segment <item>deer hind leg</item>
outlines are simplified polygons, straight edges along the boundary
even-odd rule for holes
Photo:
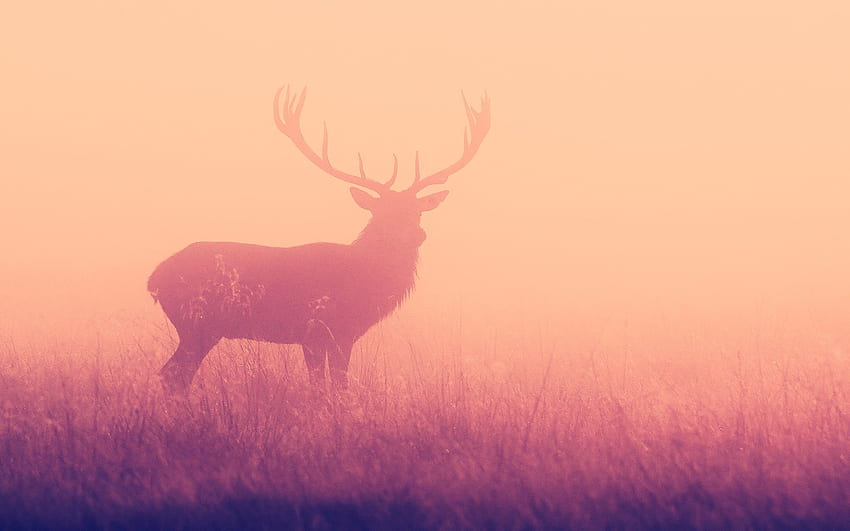
[[[171,393],[186,393],[203,359],[218,341],[218,337],[203,334],[196,330],[182,332],[178,331],[180,338],[178,346],[174,353],[159,372],[164,388]]]

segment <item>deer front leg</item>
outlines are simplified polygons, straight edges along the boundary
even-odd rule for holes
[[[328,362],[331,379],[337,389],[348,389],[348,370],[353,342],[348,340],[339,340],[328,352]]]
[[[348,382],[347,374],[353,340],[349,339],[345,333],[342,337],[336,337],[333,332],[324,322],[314,318],[308,324],[302,347],[312,383],[320,383],[324,381],[325,360],[327,360],[332,383],[337,387],[343,389],[347,388]]]
[[[305,343],[301,345],[311,383],[315,385],[320,384],[324,381],[325,373],[325,365],[326,353],[324,349],[320,344],[312,343]]]

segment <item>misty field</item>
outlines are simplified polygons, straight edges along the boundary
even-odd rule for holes
[[[245,341],[222,342],[206,359],[187,399],[164,397],[155,374],[174,346],[175,337],[164,322],[118,318],[66,333],[4,333],[0,339],[0,528],[513,528],[812,528],[850,525],[850,369],[845,340],[781,323],[720,335],[715,332],[667,334],[618,322],[585,330],[463,331],[459,325],[419,324],[414,328],[393,317],[354,348],[351,389],[341,393],[311,388],[299,352],[288,347]]]

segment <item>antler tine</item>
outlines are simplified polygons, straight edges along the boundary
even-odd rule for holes
[[[297,99],[294,96],[290,102],[289,97],[289,87],[287,87],[287,102],[289,102],[287,109],[290,117],[292,117],[295,123],[300,123],[300,117],[306,96],[307,89],[305,87],[300,94]]]
[[[365,171],[364,166],[363,160],[361,155],[358,151],[358,160],[359,170],[360,174],[363,179],[367,179]]]
[[[328,134],[327,123],[323,121],[323,133],[322,154],[322,158],[326,163],[330,164],[328,152]]]
[[[284,89],[285,88],[286,92],[285,101],[289,101],[289,86],[280,87],[276,93],[273,100],[273,113],[275,123],[279,130],[288,136],[286,124],[280,115],[280,96]]]
[[[386,184],[367,178],[363,166],[362,158],[358,152],[360,176],[347,173],[334,168],[330,162],[328,152],[328,132],[326,122],[323,127],[322,155],[318,155],[307,143],[300,128],[300,119],[306,96],[306,87],[298,94],[291,94],[289,85],[278,89],[273,100],[274,108],[274,118],[277,128],[288,137],[303,155],[316,166],[325,172],[338,179],[373,191],[381,195],[387,192],[395,179],[397,170],[397,160],[392,178]],[[285,91],[283,104],[281,105],[280,96]]]
[[[460,159],[446,168],[423,179],[420,174],[419,155],[418,150],[416,154],[414,183],[405,191],[416,193],[429,186],[445,183],[448,177],[461,169],[472,160],[488,132],[490,127],[490,100],[486,93],[481,99],[480,110],[476,111],[468,102],[463,91],[461,94],[468,123],[468,127],[464,129],[463,152]]]
[[[461,91],[463,101],[468,122],[472,125],[475,123],[476,119],[475,112],[468,102],[463,91]]]
[[[397,176],[398,170],[398,159],[396,155],[397,154],[393,154],[394,164],[393,171],[391,176],[389,180],[382,184],[388,189],[392,187],[395,182]]]

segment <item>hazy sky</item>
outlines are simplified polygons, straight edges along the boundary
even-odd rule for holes
[[[449,180],[450,198],[423,221],[430,237],[422,249],[419,301],[461,300],[504,310],[539,305],[571,309],[598,304],[648,306],[674,300],[700,305],[759,300],[850,301],[850,205],[850,5],[846,2],[735,1],[559,2],[357,1],[297,2],[80,2],[11,3],[0,16],[0,147],[0,213],[4,309],[8,314],[23,306],[57,303],[73,309],[86,296],[115,309],[149,303],[143,282],[157,262],[194,240],[234,240],[275,245],[352,240],[366,221],[343,185],[314,169],[273,125],[271,100],[278,86],[310,87],[302,125],[313,146],[320,145],[322,120],[329,124],[331,157],[336,165],[354,172],[358,150],[375,178],[390,174],[393,152],[399,155],[402,178],[412,178],[414,150],[421,150],[424,172],[446,166],[459,155],[465,121],[459,91],[476,101],[486,89],[493,102],[493,128],[474,162]]]

